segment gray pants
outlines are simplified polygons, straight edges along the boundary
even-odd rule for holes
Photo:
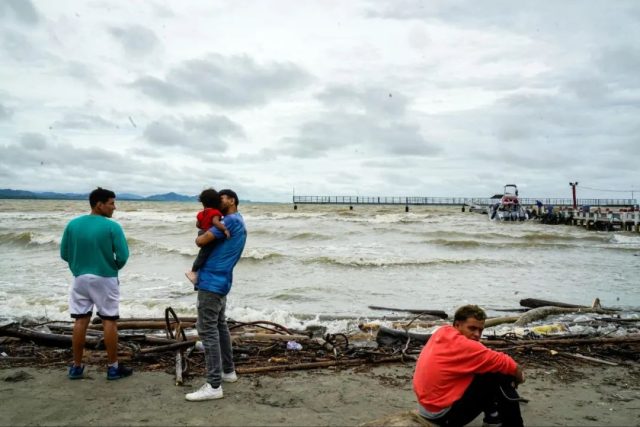
[[[231,339],[225,315],[226,301],[226,297],[212,292],[199,290],[198,294],[197,309],[198,313],[197,328],[200,339],[202,340],[205,352],[205,358],[207,373],[207,382],[213,387],[218,387],[221,383],[221,372],[230,373],[235,370],[233,362]]]

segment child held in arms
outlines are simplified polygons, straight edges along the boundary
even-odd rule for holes
[[[213,187],[202,191],[198,199],[202,204],[204,209],[197,214],[196,226],[198,229],[198,235],[203,234],[213,226],[225,234],[226,238],[230,238],[230,233],[221,221],[222,217],[220,210],[220,197],[217,191]],[[186,277],[194,284],[194,289],[197,289],[198,276],[197,272],[205,262],[213,249],[216,242],[212,243],[201,248],[192,266],[191,270],[185,273]]]

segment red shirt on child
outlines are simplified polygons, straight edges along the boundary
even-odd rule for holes
[[[212,217],[218,216],[222,219],[222,214],[218,209],[212,208],[207,208],[197,213],[197,219],[200,229],[204,230],[208,230],[213,226],[212,221]]]

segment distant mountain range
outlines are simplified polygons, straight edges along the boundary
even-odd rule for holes
[[[89,193],[80,194],[76,193],[37,192],[26,191],[24,190],[0,189],[0,199],[51,199],[74,200],[88,200]],[[136,194],[126,193],[116,193],[117,200],[159,201],[198,201],[198,195],[190,196],[178,194],[174,192],[169,193],[153,195],[145,197]]]

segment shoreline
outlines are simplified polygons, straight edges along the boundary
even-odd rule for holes
[[[50,425],[93,426],[232,425],[275,425],[328,426],[359,425],[415,409],[416,405],[411,385],[414,363],[395,363],[377,366],[239,375],[239,382],[223,385],[224,399],[204,402],[187,402],[183,396],[203,384],[204,378],[198,375],[188,377],[183,386],[176,386],[172,373],[137,369],[132,377],[116,381],[106,381],[104,366],[87,364],[85,379],[74,381],[66,379],[66,367],[3,367],[0,371],[0,393],[5,396],[0,426]],[[529,401],[521,406],[526,426],[564,425],[596,426],[601,425],[640,425],[640,367],[634,363],[616,366],[600,366],[582,365],[566,369],[543,367],[526,369],[527,381],[518,388],[521,396]],[[481,426],[481,415],[469,425]]]

